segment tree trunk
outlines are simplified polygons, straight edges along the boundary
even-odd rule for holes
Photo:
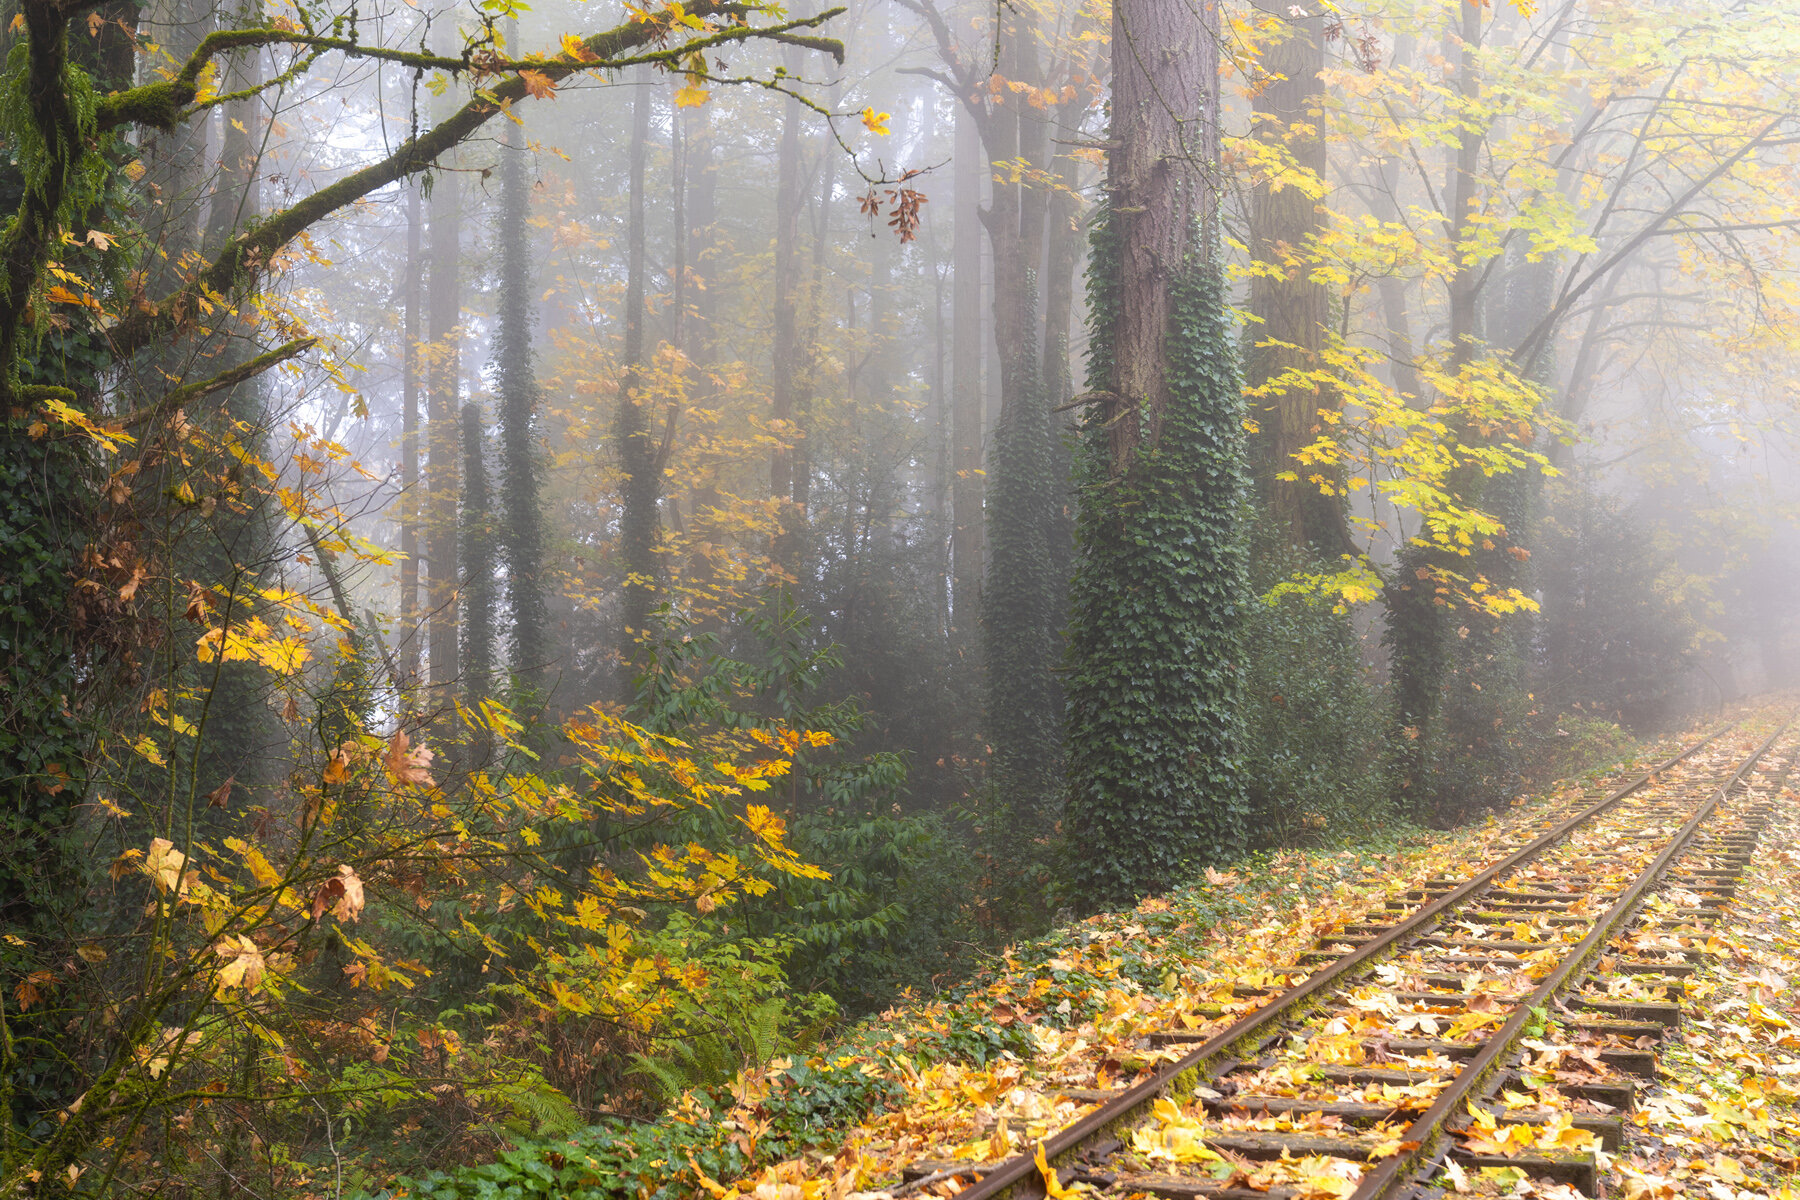
[[[402,703],[410,707],[414,700],[421,662],[421,639],[419,599],[419,527],[421,508],[419,458],[419,378],[418,347],[420,332],[421,276],[423,271],[420,191],[416,184],[407,186],[407,236],[403,286],[402,407],[400,533],[400,680]]]
[[[1067,415],[1058,415],[1075,395],[1071,367],[1070,328],[1074,314],[1075,284],[1084,246],[1079,198],[1080,162],[1067,153],[1058,153],[1053,161],[1057,185],[1047,208],[1042,385],[1045,404],[1051,409],[1050,525],[1047,534],[1051,578],[1055,587],[1051,617],[1053,627],[1060,630],[1067,622],[1067,582],[1073,571],[1075,509],[1068,433],[1072,427]],[[1072,131],[1086,98],[1070,104],[1059,127]]]
[[[638,658],[638,644],[646,633],[657,590],[655,553],[660,531],[659,511],[660,484],[656,443],[641,398],[645,358],[646,284],[645,171],[653,90],[646,72],[639,75],[628,160],[628,250],[624,340],[616,435],[623,474],[620,549],[623,568],[621,650],[627,677]]]
[[[823,166],[823,176],[817,195],[810,275],[804,300],[805,326],[797,348],[800,359],[793,417],[794,441],[791,495],[795,537],[804,537],[809,525],[810,491],[812,464],[808,439],[812,424],[813,403],[816,387],[817,359],[831,230],[832,198],[836,182],[837,156],[826,154]]]
[[[1330,313],[1327,285],[1312,278],[1311,245],[1324,228],[1323,206],[1299,186],[1272,187],[1267,181],[1255,189],[1251,202],[1251,251],[1261,268],[1252,274],[1250,308],[1258,320],[1246,366],[1247,386],[1261,388],[1289,373],[1311,375],[1320,371]],[[1331,558],[1355,552],[1346,521],[1341,471],[1300,464],[1294,454],[1318,438],[1323,422],[1320,411],[1341,409],[1339,394],[1330,384],[1294,379],[1274,385],[1275,394],[1253,400],[1253,467],[1267,516],[1290,544]],[[1253,135],[1285,151],[1296,167],[1323,181],[1326,173],[1326,146],[1319,106],[1322,90],[1319,75],[1324,66],[1324,14],[1263,0],[1258,5],[1278,25],[1277,40],[1265,45],[1261,61],[1268,78],[1253,100]]]
[[[696,367],[694,386],[695,404],[709,408],[716,400],[713,369],[717,336],[714,322],[723,281],[713,273],[718,172],[710,105],[684,110],[688,122],[689,194],[687,203],[691,272],[697,287],[692,301],[693,323],[690,357]],[[715,556],[722,535],[715,516],[721,497],[711,478],[704,478],[690,495],[687,578],[693,594],[709,597],[716,579]],[[702,609],[697,615],[704,626],[712,627],[711,616]]]
[[[427,306],[427,337],[432,350],[427,372],[427,419],[426,510],[427,572],[426,593],[429,679],[439,707],[448,703],[449,689],[459,675],[458,566],[459,427],[461,291],[460,287],[461,211],[461,179],[453,169],[436,173],[430,192],[430,288]]]
[[[1440,589],[1445,572],[1468,572],[1469,562],[1434,547],[1413,545],[1402,550],[1384,588],[1395,708],[1397,758],[1404,800],[1416,815],[1437,819],[1457,816],[1473,805],[1500,801],[1512,788],[1510,753],[1496,733],[1513,665],[1494,617],[1471,613],[1461,628]],[[1487,131],[1465,126],[1451,150],[1445,186],[1449,240],[1457,265],[1448,282],[1449,370],[1453,373],[1473,362],[1480,349],[1481,291],[1490,264],[1476,262],[1463,252],[1479,202],[1478,158]],[[1475,112],[1483,89],[1478,70],[1484,11],[1477,5],[1463,5],[1454,34],[1446,33],[1446,56],[1457,54],[1452,81],[1463,104]],[[1503,518],[1520,519],[1525,498],[1514,485],[1488,484],[1476,470],[1464,466],[1451,473],[1449,487],[1465,504],[1486,507]],[[1458,419],[1454,436],[1473,443],[1487,436],[1466,419]]]
[[[1067,677],[1069,785],[1065,828],[1077,892],[1089,908],[1129,903],[1179,882],[1198,860],[1228,859],[1244,845],[1245,792],[1239,775],[1238,616],[1247,589],[1235,515],[1242,493],[1241,394],[1220,255],[1218,216],[1218,8],[1122,0],[1114,6],[1112,140],[1108,163],[1109,219],[1096,241],[1091,300],[1095,331],[1089,384],[1108,393],[1089,413],[1082,449],[1077,573],[1071,588],[1071,668]]]
[[[798,331],[800,295],[799,264],[799,220],[803,204],[803,171],[801,135],[805,111],[797,98],[790,95],[785,102],[783,126],[778,150],[774,252],[771,400],[771,424],[776,443],[770,459],[770,495],[779,502],[791,499],[794,485],[792,423],[801,370]],[[784,504],[772,551],[779,567],[791,575],[796,568],[795,555],[798,548],[789,527],[798,519]],[[787,54],[788,70],[797,69],[798,53],[792,50]]]
[[[980,144],[973,116],[959,106],[955,119],[953,162],[954,192],[952,222],[953,333],[951,383],[953,392],[952,509],[952,617],[954,625],[971,632],[975,626],[985,551],[984,489],[981,476],[984,415],[982,376],[983,346],[987,331],[982,312],[980,206],[982,173]]]
[[[479,403],[466,403],[461,410],[462,470],[461,540],[460,557],[465,575],[459,600],[463,621],[461,656],[463,695],[473,704],[491,696],[494,660],[495,557],[493,551],[493,526],[485,452],[483,416]]]
[[[501,444],[501,504],[503,520],[498,523],[499,557],[505,568],[512,625],[510,660],[515,692],[535,692],[550,655],[543,573],[543,517],[537,444],[537,409],[539,398],[532,353],[534,295],[529,226],[530,189],[526,177],[526,148],[519,128],[509,123],[501,147],[501,208],[499,234],[501,293],[495,340],[495,360]]]

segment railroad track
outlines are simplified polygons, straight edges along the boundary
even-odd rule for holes
[[[1524,834],[1522,843],[1467,879],[1433,881],[1391,903],[1385,917],[1329,934],[1277,992],[1240,987],[1238,1005],[1215,1006],[1209,1026],[1150,1035],[1152,1044],[1192,1048],[1130,1088],[1115,1092],[1061,1091],[1097,1106],[1019,1156],[990,1164],[923,1162],[908,1171],[895,1196],[929,1191],[974,1200],[1045,1195],[1048,1175],[1059,1185],[1196,1200],[1302,1200],[1308,1196],[1349,1195],[1353,1200],[1436,1195],[1443,1174],[1501,1164],[1597,1193],[1599,1148],[1616,1149],[1640,1079],[1655,1076],[1654,1045],[1680,1017],[1679,980],[1694,969],[1691,948],[1726,903],[1771,811],[1768,803],[1800,752],[1792,716],[1745,756],[1704,753],[1729,731],[1718,731],[1592,802],[1566,803]],[[1295,1162],[1327,1187],[1281,1174]],[[1245,1167],[1280,1167],[1248,1180]]]

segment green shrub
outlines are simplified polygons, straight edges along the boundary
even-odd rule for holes
[[[973,857],[964,839],[936,813],[902,814],[891,804],[887,811],[846,812],[833,808],[807,814],[797,820],[792,841],[799,854],[831,871],[832,879],[785,881],[764,917],[797,943],[788,971],[796,987],[829,993],[854,1015],[877,1011],[894,1003],[904,989],[929,990],[937,977],[964,971],[966,950],[975,938],[969,915],[974,883]]]
[[[1394,820],[1393,777],[1386,749],[1388,723],[1383,696],[1363,666],[1358,638],[1349,614],[1336,612],[1325,597],[1292,593],[1248,604],[1244,620],[1243,769],[1251,804],[1250,841],[1257,848],[1342,845],[1384,831]],[[1303,566],[1297,553],[1260,545],[1254,557],[1253,585],[1262,596]]]

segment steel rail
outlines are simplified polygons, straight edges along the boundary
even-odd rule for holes
[[[1461,1107],[1476,1087],[1499,1067],[1502,1057],[1513,1050],[1533,1017],[1532,1008],[1541,1008],[1568,982],[1579,975],[1634,913],[1645,892],[1658,883],[1719,805],[1789,729],[1796,718],[1791,714],[1734,772],[1730,778],[1688,819],[1666,846],[1530,995],[1517,1000],[1511,1016],[1462,1067],[1448,1086],[1402,1136],[1405,1141],[1418,1143],[1414,1149],[1384,1159],[1365,1175],[1348,1200],[1385,1200],[1396,1186],[1434,1156],[1447,1122]]]
[[[1154,1102],[1184,1073],[1199,1072],[1264,1035],[1269,1026],[1302,1010],[1312,999],[1358,969],[1372,964],[1391,948],[1492,884],[1496,878],[1535,859],[1594,817],[1610,809],[1652,781],[1655,776],[1694,755],[1735,727],[1735,723],[1722,727],[1668,759],[1662,761],[1435,900],[1428,900],[1416,912],[1246,1015],[1181,1057],[1051,1136],[1033,1143],[1033,1152],[1008,1159],[956,1194],[957,1200],[993,1200],[1017,1188],[1020,1198],[1045,1195],[1044,1179],[1035,1162],[1038,1147],[1054,1171],[1054,1163]]]

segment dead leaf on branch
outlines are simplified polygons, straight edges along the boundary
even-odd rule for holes
[[[316,922],[328,910],[341,922],[357,922],[365,906],[364,885],[353,869],[348,865],[340,864],[338,875],[324,882],[315,893],[311,909],[312,917]]]

